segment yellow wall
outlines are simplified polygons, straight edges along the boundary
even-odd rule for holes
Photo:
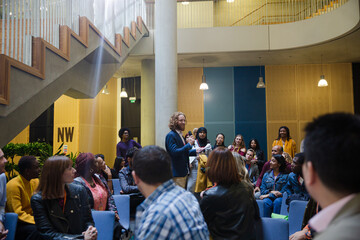
[[[350,62],[341,64],[323,64],[323,72],[330,86],[323,88],[316,87],[321,75],[321,65],[317,64],[309,65],[292,65],[270,66],[265,66],[266,86],[266,100],[268,153],[271,154],[271,147],[273,140],[277,137],[279,127],[283,125],[288,126],[290,130],[291,136],[297,143],[297,152],[299,152],[301,141],[304,137],[303,127],[314,118],[322,114],[339,111],[353,113],[354,106],[353,99],[352,70]]]
[[[63,144],[68,146],[68,152],[91,152],[95,154],[100,153],[104,154],[107,164],[112,167],[116,155],[117,133],[117,78],[113,78],[107,83],[110,94],[107,95],[99,93],[95,99],[73,99],[64,95],[56,101],[54,107],[54,150],[56,150],[62,143],[61,139],[58,139],[58,128],[67,127],[74,127],[74,134],[72,142],[66,140],[66,136],[64,136],[65,143]]]
[[[236,0],[230,4],[225,0],[221,0],[214,3],[214,26],[230,26],[234,24],[234,26],[247,25],[256,20],[260,18],[263,13],[261,11],[257,11],[249,16],[249,14],[257,9],[265,2],[261,0]]]
[[[191,2],[187,5],[184,5],[180,3],[177,4],[177,24],[178,28],[190,28],[197,27],[195,28],[204,27],[213,27],[213,2],[211,1],[205,1],[203,2]]]
[[[199,89],[199,87],[202,81],[203,68],[179,68],[178,71],[178,110],[184,113],[187,117],[187,121],[186,128],[184,132],[184,136],[190,129],[191,131],[196,127],[200,127],[204,126],[204,100],[203,91]]]
[[[18,134],[15,138],[10,141],[10,143],[15,143],[13,144],[20,143],[29,143],[29,126],[27,126],[23,131]]]

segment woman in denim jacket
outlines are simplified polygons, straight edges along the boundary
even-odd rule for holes
[[[270,217],[273,208],[273,212],[279,214],[280,212],[282,200],[282,195],[285,191],[285,187],[288,179],[288,174],[285,173],[286,163],[284,157],[281,155],[273,155],[270,162],[270,170],[264,175],[262,183],[260,187],[261,194],[260,199],[264,201],[264,213],[265,217]]]

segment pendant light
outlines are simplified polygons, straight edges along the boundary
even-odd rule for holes
[[[324,74],[323,73],[322,55],[321,54],[321,74],[320,79],[318,83],[318,87],[327,87],[328,85],[327,79],[326,81]]]
[[[125,88],[123,87],[121,91],[120,96],[122,98],[127,98],[128,96],[128,95]],[[123,77],[121,80],[121,85],[123,86],[124,85],[123,82]]]
[[[107,84],[106,83],[101,93],[107,95],[111,93],[109,92]]]
[[[206,82],[206,78],[204,72],[203,73],[202,78],[202,82],[200,86],[200,90],[208,90],[208,88],[209,88],[207,83]],[[204,57],[203,59],[203,69],[204,67]]]
[[[259,57],[259,65],[260,73],[259,80],[256,86],[256,88],[265,88],[265,83],[264,83],[261,71],[261,57]]]

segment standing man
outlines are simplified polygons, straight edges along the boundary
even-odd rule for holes
[[[16,240],[33,240],[40,239],[40,236],[36,228],[33,213],[30,202],[30,200],[34,192],[37,189],[39,182],[38,176],[39,178],[40,169],[39,164],[37,160],[34,156],[23,156],[19,161],[18,165],[19,169],[19,175],[8,182],[6,186],[7,195],[6,210],[8,212],[13,212],[18,214],[18,221],[16,235]]]
[[[187,177],[189,173],[189,155],[195,155],[196,150],[191,148],[195,141],[193,136],[191,136],[185,140],[181,132],[185,130],[186,118],[185,114],[181,112],[176,112],[170,117],[169,127],[171,131],[167,134],[165,142],[166,149],[169,154],[171,158],[173,178],[174,182],[185,189]]]
[[[172,179],[170,157],[165,150],[157,146],[147,146],[137,152],[133,160],[133,169],[132,174],[139,189],[146,199],[142,204],[137,207],[135,233],[135,238],[139,240],[154,239],[160,240],[165,239],[181,239],[204,240],[209,239],[209,233],[198,203],[193,194],[176,185]]]
[[[306,134],[305,141],[305,162],[302,167],[306,187],[311,196],[320,204],[322,210],[309,221],[310,227],[316,231],[315,240],[334,240],[343,239],[352,240],[359,239],[360,233],[360,162],[357,156],[360,148],[360,117],[357,115],[341,113],[322,115],[306,126],[305,130]]]
[[[5,239],[8,233],[8,230],[5,230],[4,224],[6,197],[6,183],[5,168],[5,164],[7,161],[1,148],[0,149],[0,240],[1,240]]]

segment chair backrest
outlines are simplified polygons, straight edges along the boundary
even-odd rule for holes
[[[93,210],[92,212],[92,216],[94,220],[96,229],[97,229],[98,235],[97,239],[106,240],[112,240],[113,238],[114,227],[115,217],[115,212],[111,211],[97,211]]]
[[[289,224],[289,233],[290,235],[296,232],[301,230],[302,223],[304,214],[308,201],[304,201],[295,200],[291,201],[289,211],[289,220],[288,218]]]
[[[257,199],[256,201],[258,205],[259,209],[260,217],[264,217],[264,201],[263,200]]]
[[[288,221],[283,219],[265,218],[261,218],[262,235],[262,239],[265,240],[288,240],[289,238],[289,230],[288,225],[289,227]]]
[[[116,195],[120,195],[120,191],[122,190],[121,188],[119,179],[112,179],[112,184],[114,193],[112,194]]]
[[[114,200],[117,208],[119,217],[120,219],[119,221],[122,226],[127,230],[129,229],[130,225],[130,196],[128,195],[113,195]]]
[[[18,218],[18,214],[14,213],[6,213],[5,216],[4,227],[9,231],[7,236],[6,239],[9,240],[14,240],[15,238],[16,229],[17,225]]]
[[[286,204],[286,200],[288,197],[288,196],[287,192],[284,192],[282,197],[282,201],[280,213],[282,215],[286,215],[290,214],[288,212],[288,205]]]

